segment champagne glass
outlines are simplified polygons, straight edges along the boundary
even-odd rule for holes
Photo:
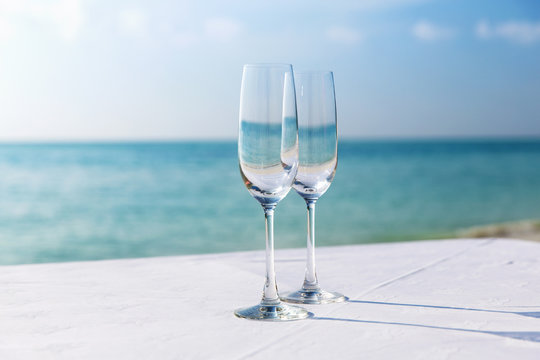
[[[334,177],[337,165],[337,121],[333,73],[329,71],[323,72],[303,72],[295,73],[295,79],[297,92],[299,135],[299,169],[293,186],[296,191],[305,201],[307,205],[307,263],[304,283],[300,290],[284,296],[282,300],[295,303],[312,304],[320,304],[345,301],[346,297],[339,293],[322,290],[318,282],[315,267],[315,205],[317,201],[328,189]]]
[[[274,265],[274,237],[273,226],[274,210],[278,202],[286,196],[290,189],[298,169],[298,131],[294,80],[291,64],[252,64],[244,66],[241,89],[240,104],[238,151],[240,170],[244,183],[251,194],[263,207],[266,225],[266,278],[262,299],[259,305],[235,310],[235,315],[242,318],[277,321],[296,320],[308,317],[309,313],[302,308],[281,303],[277,289]]]

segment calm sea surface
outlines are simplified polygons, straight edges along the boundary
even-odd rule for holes
[[[0,264],[11,264],[204,253],[259,249],[264,248],[264,220],[261,208],[245,189],[239,174],[235,142],[185,142],[173,143],[0,145]],[[456,229],[482,224],[540,217],[540,141],[487,140],[483,141],[387,141],[341,142],[339,146],[339,165],[334,183],[317,204],[317,245],[333,245],[406,240],[450,236]],[[300,197],[292,191],[276,208],[275,231],[277,248],[305,246],[305,206]]]

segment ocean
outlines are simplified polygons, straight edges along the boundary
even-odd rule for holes
[[[236,142],[207,142],[137,143],[90,143],[0,144],[0,264],[15,264],[242,251],[264,248],[264,219],[262,209],[244,187],[239,173]],[[453,236],[456,230],[472,226],[507,221],[540,218],[540,140],[398,140],[340,141],[339,160],[335,181],[317,204],[316,238],[317,246],[353,244],[435,238]],[[306,235],[306,218],[304,201],[292,190],[275,210],[275,248],[304,247]]]

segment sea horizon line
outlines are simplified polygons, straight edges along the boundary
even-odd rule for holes
[[[202,143],[232,143],[238,140],[235,138],[200,138],[197,137],[193,138],[91,138],[87,139],[81,138],[55,138],[33,139],[0,139],[0,145],[79,145],[136,144],[151,144]],[[339,138],[339,142],[367,142],[365,143],[379,142],[383,143],[388,142],[497,142],[501,141],[506,142],[525,142],[529,141],[533,142],[540,141],[540,134],[538,135],[454,135],[413,136],[343,136]]]

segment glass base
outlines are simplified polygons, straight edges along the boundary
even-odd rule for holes
[[[234,313],[237,317],[255,320],[272,321],[289,321],[305,319],[313,315],[305,309],[297,306],[288,305],[281,302],[276,303],[278,304],[271,305],[259,304],[255,306],[244,308],[236,309]]]
[[[349,299],[342,294],[335,292],[330,292],[320,289],[302,289],[292,293],[290,293],[280,298],[282,299],[280,300],[292,303],[307,304],[323,304],[343,302]]]

